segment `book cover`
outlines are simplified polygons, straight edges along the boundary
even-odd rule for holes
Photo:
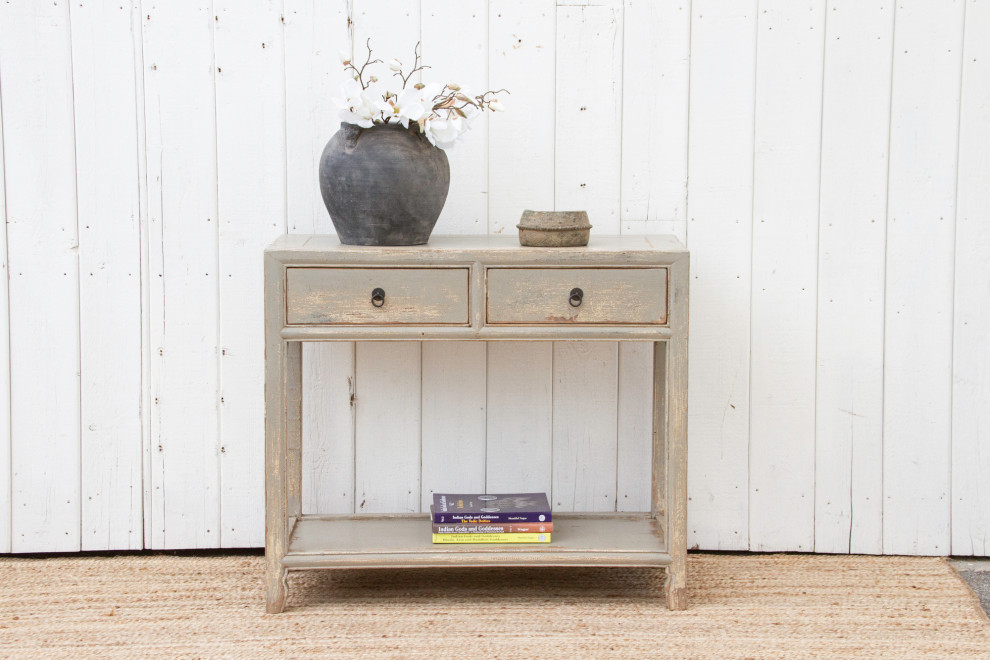
[[[434,524],[447,523],[478,524],[496,523],[551,522],[552,518],[549,503],[545,493],[487,494],[456,494],[434,493],[432,511]]]
[[[553,522],[543,523],[445,523],[433,524],[433,533],[440,534],[467,533],[549,533],[553,531]]]
[[[454,533],[450,534],[432,534],[433,544],[498,544],[521,543],[550,543],[552,534],[522,533],[494,534],[490,533],[473,534],[465,533]]]

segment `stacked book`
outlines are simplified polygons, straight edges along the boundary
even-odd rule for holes
[[[545,493],[485,494],[456,494],[434,493],[432,509],[433,543],[550,543],[553,524],[549,503]]]

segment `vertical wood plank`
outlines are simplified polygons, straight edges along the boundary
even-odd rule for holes
[[[78,237],[69,13],[66,3],[54,2],[43,5],[32,3],[5,3],[0,8],[0,77],[2,88],[7,238],[9,273],[11,417],[11,549],[15,552],[79,551],[80,547],[80,430]]]
[[[356,342],[356,381],[355,513],[416,512],[420,510],[421,496],[421,342]]]
[[[884,470],[883,549],[885,553],[942,555],[949,553],[952,361],[952,310],[954,231],[963,5],[962,1],[947,3],[902,2],[897,5],[895,17],[887,219],[884,404]]]
[[[136,157],[138,141],[135,72],[139,71],[130,30],[137,7],[117,2],[100,1],[69,6],[72,35],[72,62],[78,196],[80,278],[81,398],[82,432],[81,440],[82,550],[137,549],[143,548],[142,453],[141,395],[142,391],[141,269],[139,170]]]
[[[616,342],[590,342],[569,341],[553,343],[553,407],[552,508],[562,511],[615,511],[616,505],[618,350]]]
[[[4,158],[2,87],[0,87],[0,553],[11,553],[11,450],[10,367],[9,318],[7,228]]]
[[[432,0],[422,4],[422,59],[430,68],[422,72],[422,82],[457,83],[471,98],[490,89],[488,60],[489,56],[488,0]],[[436,234],[485,234],[488,229],[488,127],[490,112],[485,111],[470,121],[471,128],[462,137],[459,143],[446,152],[450,168],[450,187],[446,201],[435,228]],[[411,67],[412,53],[410,49],[408,54],[399,60],[407,67]]]
[[[986,154],[990,141],[990,17],[990,6],[971,0],[966,5],[962,77],[955,252],[955,274],[952,414],[952,518],[951,555],[990,556],[990,489],[986,488],[990,465],[986,428],[990,428],[990,315],[987,303],[990,298],[990,207],[990,160]]]
[[[551,478],[552,456],[552,375],[553,345],[549,342],[488,342],[488,401],[486,479],[486,491],[495,493],[516,492],[546,492],[552,501]]]
[[[352,513],[354,509],[354,407],[351,396],[354,391],[355,366],[353,342],[303,343],[303,382],[302,505],[303,513]]]
[[[826,12],[826,43],[824,67],[818,273],[818,325],[816,398],[815,551],[834,553],[880,553],[882,549],[882,438],[884,258],[891,68],[894,6],[884,1],[870,3],[830,0]]]
[[[144,67],[149,206],[150,278],[152,433],[152,548],[218,547],[220,542],[219,440],[218,247],[216,123],[212,24],[216,21],[209,2],[178,5],[143,3]]]
[[[257,302],[263,293],[262,251],[267,244],[286,231],[285,152],[285,90],[281,12],[281,0],[255,0],[251,2],[214,1],[219,242],[221,375],[220,426],[221,547],[247,547],[263,545],[264,529],[257,512],[264,504],[263,480],[264,456],[262,437],[264,388],[263,367],[264,320],[262,306]]]
[[[626,0],[623,16],[621,191],[621,233],[672,233],[684,242],[686,237],[687,174],[690,42],[690,3],[655,3],[649,0]]]
[[[815,456],[815,368],[819,188],[825,0],[799,3],[763,0],[758,17],[752,252],[750,475],[750,549],[808,551],[814,548]]]
[[[285,63],[287,228],[290,233],[335,233],[320,194],[318,180],[319,161],[323,148],[339,126],[337,109],[332,100],[345,76],[337,52],[351,53],[348,1],[321,2],[317,0],[286,0],[284,38]],[[354,443],[354,411],[351,400],[354,377],[354,344],[350,342],[315,342],[303,344],[303,446],[302,505],[304,513],[353,513]]]
[[[488,77],[491,83],[510,92],[505,98],[506,112],[493,114],[489,121],[488,164],[489,175],[488,232],[494,234],[515,234],[523,209],[552,210],[554,202],[555,96],[556,9],[554,0],[533,0],[523,3],[512,0],[489,0],[490,57]],[[519,145],[526,145],[526,154],[521,158]]]
[[[652,411],[653,397],[653,346],[652,342],[618,342],[618,379],[617,402],[618,410],[616,472],[616,511],[650,511],[651,470],[653,419]]]
[[[619,234],[620,218],[622,119],[622,6],[620,0],[609,0],[599,5],[561,6],[557,7],[555,147],[555,210],[587,210],[595,234]]]
[[[429,511],[433,492],[452,492],[456,493],[485,492],[486,390],[486,344],[482,342],[457,341],[431,341],[423,343],[422,432],[422,511]]]
[[[688,246],[691,251],[691,317],[689,417],[689,484],[688,519],[697,522],[688,528],[688,545],[709,549],[748,550],[749,375],[753,145],[756,37],[756,2],[692,1],[689,177],[688,182]]]

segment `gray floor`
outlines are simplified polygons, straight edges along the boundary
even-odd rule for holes
[[[979,559],[965,559],[959,558],[950,560],[951,565],[977,595],[984,610],[990,616],[990,559],[983,558]]]

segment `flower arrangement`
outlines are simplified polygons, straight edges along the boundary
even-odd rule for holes
[[[420,43],[415,46],[413,67],[406,73],[400,60],[394,59],[386,64],[393,76],[401,80],[402,85],[398,93],[387,88],[381,91],[378,78],[372,74],[365,80],[365,70],[371,65],[384,63],[378,59],[373,59],[370,38],[367,43],[368,55],[363,65],[357,68],[348,54],[340,52],[340,61],[353,75],[341,85],[341,96],[334,100],[340,110],[340,120],[368,129],[375,124],[399,123],[406,128],[411,124],[417,125],[432,145],[444,150],[451,148],[470,127],[471,120],[485,111],[501,112],[505,109],[497,95],[508,90],[488,91],[472,97],[467,90],[454,83],[420,83],[409,84],[414,74],[430,67],[421,64]]]

